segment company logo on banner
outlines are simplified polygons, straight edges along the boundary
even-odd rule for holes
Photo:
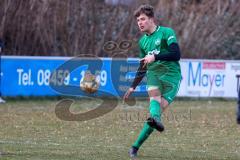
[[[220,97],[225,95],[225,89],[224,91],[226,80],[226,63],[224,62],[215,62],[207,61],[191,62],[190,60],[188,68],[188,73],[187,78],[188,76],[187,83],[187,94],[194,96],[201,97]]]

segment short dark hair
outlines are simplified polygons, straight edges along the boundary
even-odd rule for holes
[[[152,18],[154,17],[154,11],[152,6],[148,4],[144,4],[142,5],[137,9],[135,10],[134,15],[136,19],[138,17],[142,14],[144,14],[149,17]]]

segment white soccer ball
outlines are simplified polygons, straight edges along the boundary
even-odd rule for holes
[[[84,92],[89,93],[95,93],[98,89],[100,85],[100,77],[98,76],[96,76],[90,73],[91,72],[86,72],[82,78],[80,82],[80,87]]]

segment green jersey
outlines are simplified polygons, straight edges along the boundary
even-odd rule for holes
[[[173,29],[165,27],[159,26],[158,25],[156,29],[152,34],[148,35],[146,34],[139,40],[140,52],[140,58],[144,58],[147,55],[158,54],[162,54],[160,53],[168,50],[168,46],[172,43],[177,43],[177,39]],[[180,65],[178,61],[156,61],[151,63],[147,65],[148,72],[153,72],[156,74],[162,75],[166,74],[174,76],[181,77],[181,74]]]

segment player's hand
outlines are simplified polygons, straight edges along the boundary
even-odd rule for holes
[[[153,55],[146,55],[145,57],[140,60],[141,61],[142,61],[146,64],[147,64],[151,63],[155,61],[155,56]]]
[[[126,101],[129,97],[134,91],[134,87],[133,89],[132,87],[128,89],[124,95],[123,100],[124,104]]]

